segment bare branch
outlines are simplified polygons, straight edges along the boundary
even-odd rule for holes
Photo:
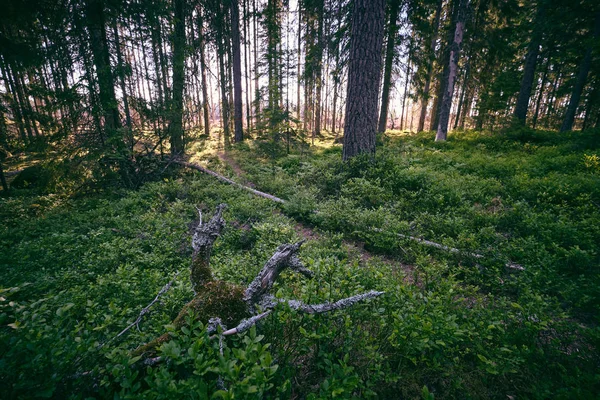
[[[325,303],[313,305],[308,305],[296,300],[287,301],[290,307],[291,308],[300,312],[311,314],[316,314],[329,312],[331,311],[344,309],[352,306],[357,303],[368,299],[377,297],[384,294],[386,292],[376,291],[373,290],[368,292],[342,299],[332,303]]]
[[[283,270],[288,267],[310,278],[312,277],[312,272],[305,268],[299,259],[296,254],[304,241],[301,241],[294,244],[286,244],[279,246],[274,254],[266,263],[258,275],[248,287],[245,292],[244,299],[251,307],[260,302],[263,296],[269,293],[275,281]]]
[[[250,318],[242,320],[238,326],[223,332],[222,335],[227,336],[243,332],[249,329],[253,326],[260,320],[268,316],[273,310],[270,310],[254,316]]]
[[[105,345],[122,336],[134,326],[138,326],[142,319],[144,315],[148,313],[150,309],[159,299],[163,295],[168,291],[179,275],[181,271],[178,271],[174,276],[172,280],[163,286],[163,287],[157,294],[153,300],[145,307],[141,310],[136,320],[124,329],[116,336],[100,345],[98,348],[99,349],[105,346]]]
[[[175,163],[188,168],[194,169],[203,173],[211,175],[215,177],[223,182],[233,185],[248,191],[256,195],[281,204],[285,203],[286,201],[282,199],[272,195],[254,189],[236,182],[224,176],[213,171],[196,164],[191,163],[183,161],[175,161]]]

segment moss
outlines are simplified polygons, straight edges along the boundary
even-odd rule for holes
[[[205,323],[211,318],[219,317],[226,326],[231,327],[238,324],[244,318],[249,316],[247,303],[243,300],[244,290],[241,286],[222,281],[215,281],[205,284],[193,300],[187,303],[174,321],[174,325],[179,328],[184,324],[185,317],[191,308],[199,319]]]
[[[202,285],[213,281],[211,269],[207,260],[209,259],[209,254],[205,254],[205,251],[199,251],[194,257],[192,262],[191,269],[191,280],[195,291],[199,292]]]
[[[184,306],[172,324],[179,330],[185,323],[185,318],[188,314],[190,310],[193,310],[197,318],[204,323],[208,322],[210,318],[219,317],[225,326],[230,327],[236,326],[241,320],[250,316],[246,302],[243,300],[244,292],[244,288],[238,285],[222,281],[211,281],[202,286],[198,294],[188,303]],[[154,350],[163,343],[167,342],[171,337],[167,332],[159,337],[148,343],[137,348],[133,353],[134,356],[142,354]]]

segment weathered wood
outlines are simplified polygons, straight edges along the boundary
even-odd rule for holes
[[[304,241],[301,241],[294,244],[286,244],[279,246],[273,256],[267,262],[257,276],[245,291],[244,299],[252,308],[263,300],[264,296],[268,295],[275,281],[283,270],[289,268],[311,279],[314,274],[304,266],[297,256],[297,252]]]
[[[183,161],[174,161],[174,163],[188,168],[194,169],[203,173],[205,173],[215,177],[223,182],[233,185],[248,191],[260,197],[262,197],[281,204],[285,203],[286,201],[282,199],[272,195],[254,189],[236,182],[224,176],[213,171],[196,164]]]
[[[206,283],[212,280],[212,273],[210,267],[210,255],[212,248],[214,242],[220,234],[225,225],[225,221],[222,216],[222,212],[226,208],[226,204],[220,204],[217,208],[215,213],[211,220],[204,224],[202,221],[202,214],[199,210],[199,222],[194,231],[192,239],[193,257],[192,255],[191,280],[193,289],[195,293]]]

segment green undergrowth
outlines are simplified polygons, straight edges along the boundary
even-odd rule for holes
[[[241,177],[213,156],[203,160],[208,166],[289,201],[282,207],[196,172],[180,171],[179,177],[145,184],[139,190],[72,198],[54,194],[16,195],[0,199],[0,398],[305,398],[309,399],[418,398],[593,398],[600,388],[598,371],[598,265],[600,172],[592,161],[599,151],[597,137],[521,132],[497,137],[473,133],[453,134],[449,142],[435,145],[431,134],[413,136],[389,135],[381,139],[376,160],[356,160],[344,167],[338,146],[278,157],[257,157],[254,144],[243,144],[228,154],[247,172]],[[246,287],[279,245],[302,239],[300,220],[314,229],[299,256],[316,275],[312,280],[286,271],[274,287],[275,296],[312,303],[331,301],[373,289],[386,292],[383,296],[340,312],[313,316],[297,314],[282,303],[258,328],[222,341],[207,337],[205,322],[190,315],[180,330],[170,324],[193,295],[189,278],[191,225],[198,215],[195,206],[202,208],[206,219],[221,201],[229,205],[224,215],[228,225],[214,246],[211,262],[215,278]],[[169,331],[172,338],[157,349],[162,361],[149,366],[131,355],[132,350]],[[485,260],[452,254],[400,238],[396,234],[418,236],[464,250],[484,254]],[[178,270],[182,273],[138,325],[116,339]],[[524,266],[524,272],[503,267],[507,261]],[[371,255],[361,251],[349,241],[364,242]]]

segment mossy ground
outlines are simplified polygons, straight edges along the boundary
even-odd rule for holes
[[[381,138],[375,161],[357,159],[345,166],[340,162],[341,147],[331,145],[333,138],[322,138],[318,147],[272,158],[258,143],[241,144],[227,153],[246,173],[239,179],[254,183],[256,188],[289,200],[283,208],[192,171],[181,171],[173,177],[148,184],[136,191],[120,191],[75,198],[58,194],[35,194],[22,190],[0,199],[1,290],[0,297],[0,398],[56,397],[172,398],[192,393],[217,394],[216,377],[220,375],[237,398],[277,397],[328,398],[416,398],[425,386],[439,398],[593,398],[600,389],[598,374],[599,311],[600,173],[592,161],[600,149],[598,133],[509,132],[505,135],[474,133],[452,133],[447,143],[434,143],[432,134],[409,135],[393,132]],[[218,346],[203,336],[200,318],[186,321],[179,329],[171,324],[193,296],[188,276],[191,256],[189,224],[197,217],[196,205],[210,212],[222,201],[230,205],[224,215],[228,225],[216,243],[211,258],[215,279],[224,281],[222,289],[246,287],[279,244],[299,240],[298,219],[319,233],[305,243],[299,255],[316,276],[311,280],[285,273],[274,289],[277,296],[313,303],[334,300],[371,289],[387,291],[385,296],[338,314],[302,316],[282,306],[260,326],[261,335],[228,338],[222,356]],[[131,350],[165,333],[165,326],[174,338],[157,349],[167,362],[148,369],[141,375],[129,367]],[[178,269],[184,272],[136,330],[99,348],[128,325]],[[395,233],[410,234],[487,256],[481,262],[398,239]],[[209,152],[197,161],[236,178],[235,171]],[[350,243],[358,242],[381,257],[363,257]],[[524,265],[525,272],[506,270],[507,260]],[[72,379],[74,373],[88,371],[86,378]]]

